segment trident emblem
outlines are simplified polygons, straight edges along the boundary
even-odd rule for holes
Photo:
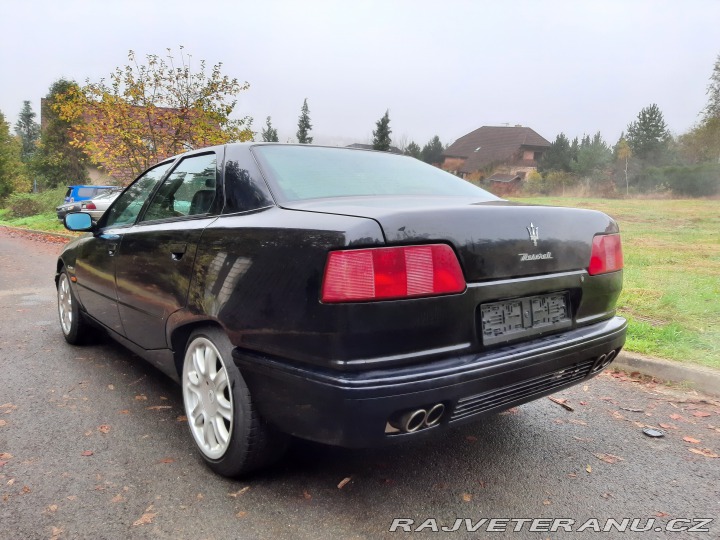
[[[531,222],[530,226],[526,228],[529,234],[530,239],[537,248],[537,244],[539,237],[539,228],[536,226]]]

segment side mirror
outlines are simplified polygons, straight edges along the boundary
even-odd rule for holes
[[[81,232],[90,231],[93,229],[92,217],[87,213],[79,213],[69,213],[64,218],[64,225],[68,230]]]

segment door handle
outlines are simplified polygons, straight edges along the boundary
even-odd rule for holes
[[[182,258],[185,253],[187,249],[187,243],[172,243],[169,247],[171,253],[171,257],[173,261],[178,261]]]

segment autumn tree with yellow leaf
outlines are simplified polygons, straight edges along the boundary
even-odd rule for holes
[[[195,148],[225,143],[252,140],[251,117],[230,118],[237,102],[237,94],[249,88],[249,84],[221,73],[222,64],[218,63],[207,73],[205,60],[200,61],[198,70],[193,70],[190,55],[184,54],[181,46],[179,65],[169,49],[166,58],[151,54],[146,56],[146,64],[139,64],[134,51],[128,52],[129,65],[117,68],[111,73],[109,81],[87,82],[85,86],[71,88],[53,105],[61,118],[75,124],[71,144],[82,149],[92,162],[112,176],[126,182],[164,158]]]

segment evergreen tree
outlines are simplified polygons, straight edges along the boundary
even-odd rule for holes
[[[710,78],[710,83],[707,88],[708,102],[703,112],[703,118],[706,122],[711,119],[716,118],[720,118],[720,56],[719,54],[714,65],[713,72]]]
[[[606,168],[612,161],[612,152],[601,136],[600,132],[597,132],[592,139],[588,136],[584,136],[579,147],[576,161],[571,162],[571,171],[581,176],[587,177],[599,172]]]
[[[670,134],[668,130],[662,113],[656,104],[652,104],[642,109],[638,115],[636,120],[628,125],[627,130],[627,140],[635,156],[640,159],[650,161],[656,163],[662,160],[662,153],[667,150],[670,138]]]
[[[266,125],[265,129],[263,129],[261,133],[263,142],[278,142],[278,137],[277,130],[272,127],[271,121],[271,117],[269,115],[266,120]]]
[[[21,159],[22,146],[21,141],[10,133],[10,126],[6,121],[4,115],[0,111],[0,199],[4,199],[6,196],[15,191],[27,191],[29,188],[29,183],[24,173],[24,168]]]
[[[425,162],[431,164],[440,164],[443,160],[442,154],[445,148],[436,134],[422,149],[421,152],[421,159]]]
[[[392,131],[389,127],[389,110],[386,110],[386,112],[382,118],[376,122],[376,129],[373,133],[373,150],[390,151],[391,141],[390,135]]]
[[[301,109],[301,114],[298,121],[298,129],[296,134],[299,144],[312,144],[314,138],[308,135],[312,127],[309,116],[309,110],[307,102],[307,98],[305,98],[303,105]]]
[[[422,151],[419,145],[412,141],[405,147],[404,154],[413,157],[417,159],[421,159]]]
[[[563,132],[556,136],[555,141],[551,143],[549,148],[545,151],[538,165],[538,170],[543,173],[551,171],[559,171],[570,172],[573,159],[573,151],[570,142]],[[578,143],[576,138],[575,143]]]
[[[38,147],[30,163],[30,167],[33,172],[41,177],[46,186],[52,188],[66,183],[81,184],[88,182],[88,177],[86,168],[87,158],[81,149],[71,145],[73,124],[60,118],[54,106],[59,96],[65,93],[72,88],[79,89],[75,82],[60,79],[51,86],[42,109],[42,115],[45,120]]]
[[[36,149],[36,144],[40,135],[40,127],[38,123],[34,121],[36,114],[32,109],[30,101],[25,100],[19,118],[15,126],[15,133],[20,137],[22,144],[22,153],[21,157],[23,162],[27,163],[30,159]]]

